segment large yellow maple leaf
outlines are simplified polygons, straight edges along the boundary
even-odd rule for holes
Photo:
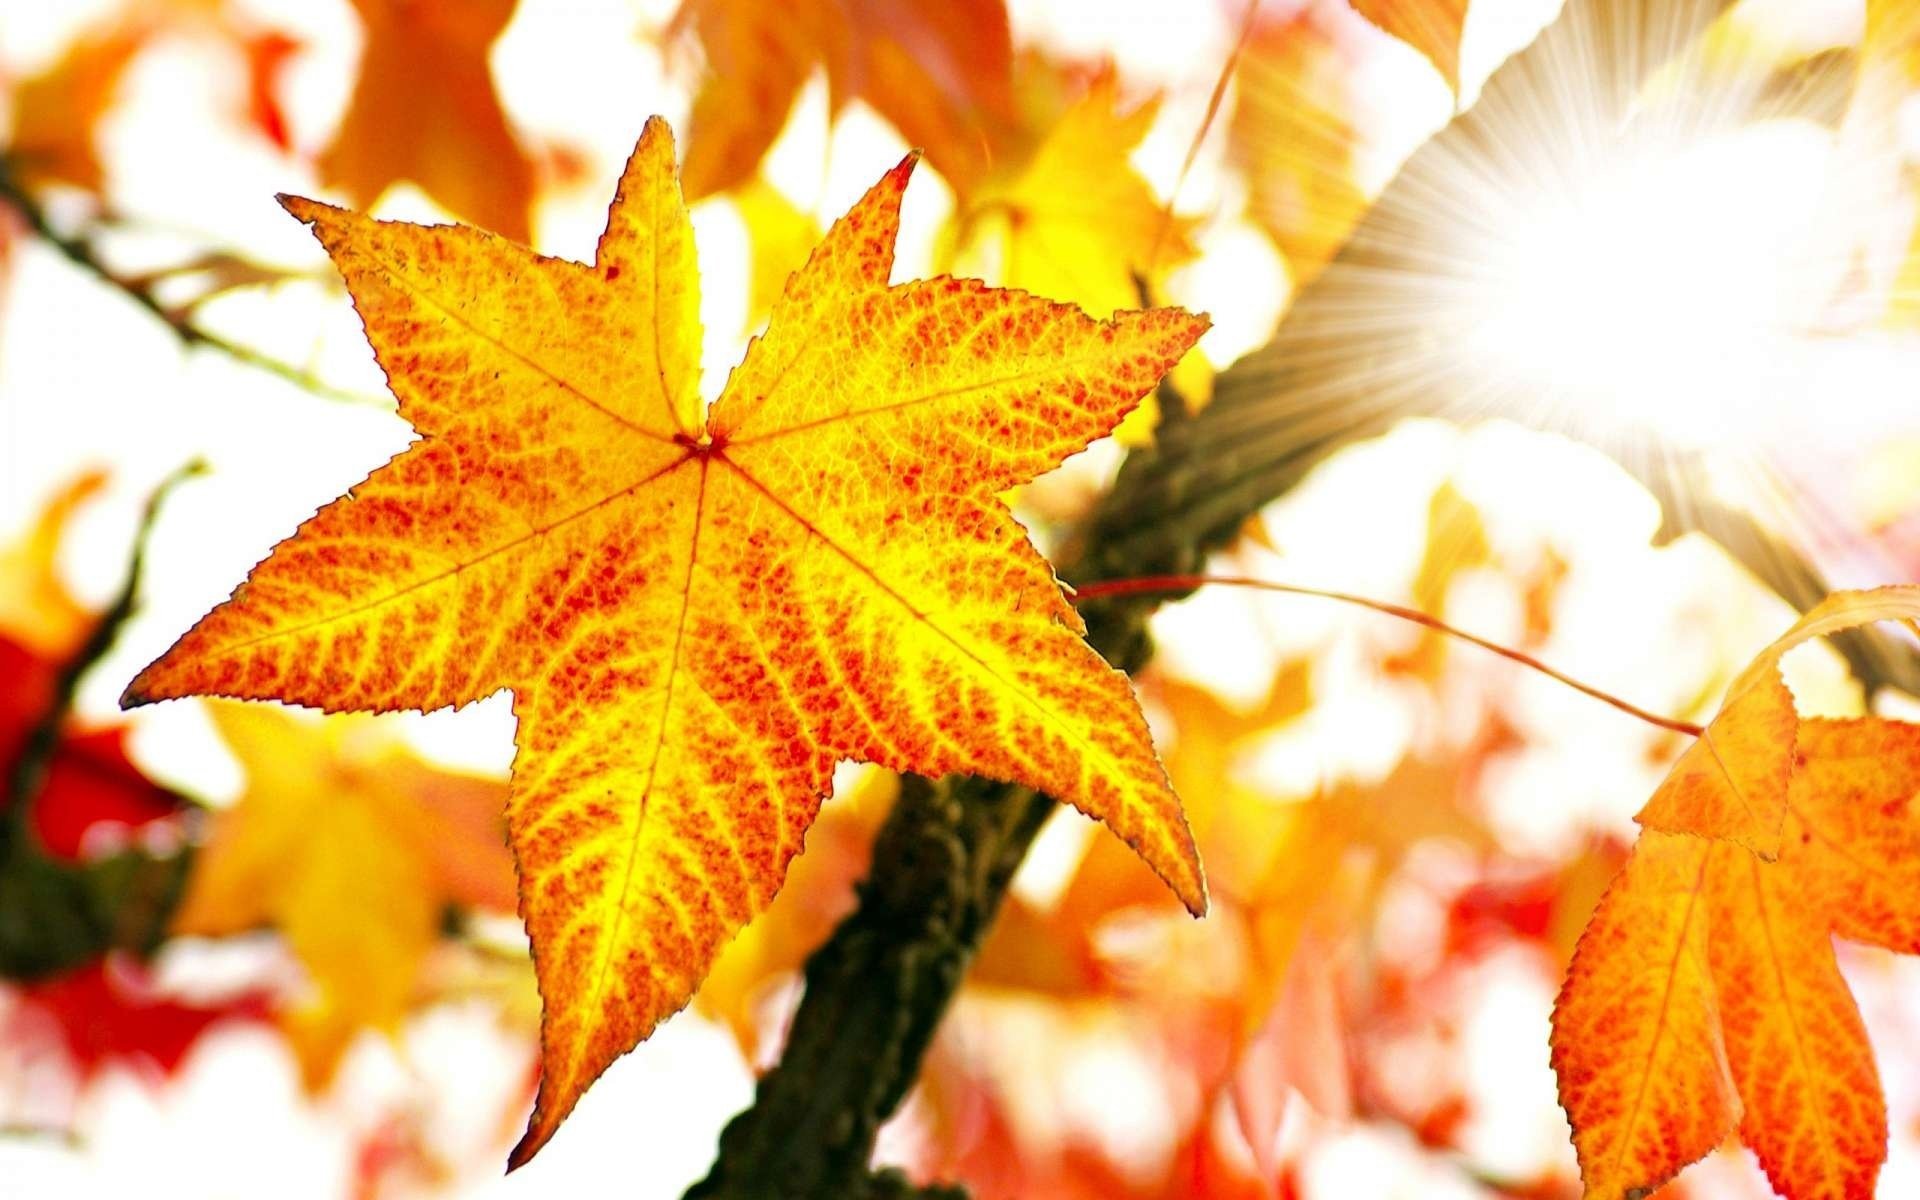
[[[698,388],[698,273],[668,129],[653,119],[628,163],[592,266],[545,258],[476,229],[383,223],[303,198],[284,203],[313,228],[343,274],[402,409],[424,438],[305,525],[129,688],[129,703],[193,694],[282,699],[334,709],[436,709],[511,688],[519,727],[508,818],[544,1006],[541,1092],[516,1165],[543,1146],[590,1081],[689,998],[722,942],[770,902],[843,758],[928,774],[970,772],[1031,785],[1095,815],[1136,848],[1194,912],[1206,904],[1195,848],[1127,681],[1090,650],[1053,574],[998,498],[1109,431],[1207,327],[1204,318],[1167,308],[1096,321],[1072,307],[951,277],[887,286],[910,155],[828,232],[704,416]]]
[[[1553,1015],[1553,1060],[1589,1197],[1646,1196],[1736,1130],[1787,1200],[1871,1196],[1887,1140],[1887,1113],[1863,1022],[1834,956],[1833,935],[1916,954],[1920,945],[1920,725],[1876,718],[1833,720],[1797,717],[1777,671],[1780,654],[1803,639],[1871,620],[1920,616],[1920,587],[1840,594],[1815,609],[1738,680],[1720,717],[1675,770],[1655,802],[1681,828],[1689,817],[1720,837],[1646,829],[1582,935]],[[1755,852],[1755,831],[1774,830],[1772,862]]]
[[[215,725],[248,772],[248,789],[233,808],[215,815],[208,842],[195,858],[172,929],[176,934],[221,936],[268,925],[278,930],[308,973],[309,992],[281,1015],[308,1088],[324,1087],[353,1038],[365,1029],[391,1032],[413,1006],[424,961],[439,936],[444,905],[512,911],[512,865],[501,839],[504,783],[438,770],[410,755],[363,716],[315,728],[264,706],[220,705],[211,712]]]

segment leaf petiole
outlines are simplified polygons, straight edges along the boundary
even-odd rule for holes
[[[1698,738],[1704,731],[1700,725],[1652,713],[1610,693],[1569,676],[1526,653],[1460,629],[1420,610],[1349,593],[1233,575],[1188,574],[1151,576],[1095,582],[1072,588],[1071,597],[1075,602],[1104,597],[1193,591],[1207,585],[1243,587],[1284,594],[1317,597],[1363,608],[1408,621],[1477,646],[1518,663],[1652,725]]]

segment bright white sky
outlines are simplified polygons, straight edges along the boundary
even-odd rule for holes
[[[355,1051],[336,1090],[316,1104],[300,1097],[291,1058],[269,1033],[216,1034],[165,1087],[113,1076],[78,1098],[79,1145],[0,1137],[0,1197],[325,1198],[341,1196],[354,1133],[398,1104],[416,1106],[425,1134],[458,1173],[422,1193],[513,1199],[598,1194],[669,1196],[705,1171],[720,1122],[749,1099],[749,1074],[724,1032],[686,1013],[611,1070],[535,1164],[508,1179],[497,1176],[522,1114],[508,1106],[527,1066],[522,1049],[480,1007],[432,1012],[409,1031],[399,1054],[371,1039]],[[213,473],[178,492],[153,536],[146,608],[82,693],[83,714],[104,717],[127,678],[237,582],[268,547],[407,442],[408,430],[385,407],[325,401],[211,353],[188,354],[143,315],[39,246],[20,252],[0,332],[0,536],[23,525],[62,481],[93,464],[113,471],[111,493],[82,516],[65,565],[81,594],[104,599],[116,585],[137,510],[156,479],[197,455]],[[1717,657],[1743,658],[1780,628],[1783,612],[1703,545],[1648,552],[1657,516],[1647,496],[1595,453],[1506,427],[1463,433],[1425,424],[1335,463],[1268,516],[1277,555],[1250,551],[1247,572],[1389,597],[1402,594],[1421,553],[1427,495],[1449,476],[1488,516],[1495,545],[1517,556],[1551,542],[1571,559],[1551,660],[1563,669],[1656,707],[1677,705]],[[493,56],[501,93],[522,133],[584,151],[587,183],[542,209],[540,249],[586,257],[600,228],[611,182],[648,113],[684,116],[687,93],[637,31],[665,22],[666,0],[528,0]],[[316,192],[315,181],[221,128],[225,79],[183,47],[144,60],[105,136],[114,198],[141,219],[320,271],[326,260],[271,199],[276,191]],[[1518,847],[1556,848],[1590,825],[1618,826],[1652,786],[1640,729],[1543,680],[1505,670],[1489,674],[1489,693],[1451,698],[1470,715],[1495,702],[1526,714],[1536,743],[1493,791],[1497,821]],[[1161,189],[1171,185],[1232,36],[1230,6],[1142,0],[1015,0],[1016,35],[1117,59],[1123,80],[1168,90],[1160,120],[1136,160]],[[1216,592],[1169,611],[1161,624],[1170,668],[1238,696],[1257,696],[1282,653],[1316,652],[1335,665],[1408,632],[1317,603]],[[1544,1060],[1546,996],[1521,975],[1493,973],[1469,1039],[1486,1087],[1475,1134],[1490,1159],[1523,1171],[1567,1153]],[[1261,776],[1287,788],[1336,772],[1383,773],[1409,744],[1435,735],[1426,706],[1389,685],[1352,671],[1260,761]],[[228,302],[207,315],[223,331],[372,396],[382,388],[351,311],[323,289],[293,286]],[[1263,340],[1284,299],[1281,267],[1263,239],[1231,216],[1208,224],[1202,261],[1175,281],[1174,298],[1215,316],[1207,351],[1221,363]],[[824,89],[813,88],[769,163],[776,185],[833,217],[905,150],[888,126],[855,109],[826,138]],[[345,0],[252,0],[312,44],[292,84],[296,141],[320,143],[344,102],[358,35]],[[739,352],[747,265],[739,220],[719,202],[697,211],[711,393]],[[1403,1143],[1365,1131],[1328,1142],[1309,1175],[1324,1196],[1445,1195],[1458,1176],[1433,1177]],[[242,781],[191,703],[140,711],[136,750],[150,768],[215,801],[232,798]],[[427,753],[452,763],[503,771],[512,753],[509,709],[499,697],[457,714],[394,718]],[[42,64],[72,27],[111,1],[0,0],[0,67],[15,72]],[[1442,118],[1445,90],[1410,51],[1367,68],[1369,100],[1419,130]],[[1542,19],[1541,0],[1475,0],[1465,73],[1475,79]],[[1497,639],[1519,628],[1512,584],[1487,572],[1461,584],[1451,619]],[[900,275],[920,273],[950,198],[927,171],[909,193]],[[1238,184],[1224,173],[1215,137],[1183,189],[1183,209],[1234,213]],[[1093,1055],[1083,1077],[1129,1134],[1125,1062]],[[255,949],[206,950],[168,969],[202,983],[250,969]],[[1069,822],[1027,880],[1038,891],[1070,861],[1086,830]],[[1920,1194],[1920,1167],[1903,1142],[1885,1181],[1888,1195]],[[1920,1017],[1910,971],[1907,988],[1873,993],[1892,1016]],[[121,250],[162,259],[183,243],[161,236]],[[390,215],[432,214],[418,193],[389,197]],[[1892,1068],[1889,1085],[1911,1092],[1913,1071]]]

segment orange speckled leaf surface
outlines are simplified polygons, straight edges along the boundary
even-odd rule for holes
[[[1877,621],[1920,621],[1920,586],[1904,585],[1832,593],[1762,652],[1735,678],[1719,711],[1698,741],[1684,754],[1636,818],[1645,828],[1736,841],[1764,858],[1773,859],[1781,844],[1799,720],[1792,695],[1779,675],[1782,657],[1805,641]]]
[[[1050,569],[997,498],[1110,431],[1206,328],[1206,319],[1168,308],[1095,321],[1073,307],[950,277],[888,287],[900,202],[914,159],[892,170],[831,230],[789,287],[704,421],[698,395],[698,270],[666,125],[650,121],[621,183],[593,266],[548,259],[475,229],[382,223],[311,201],[290,199],[340,267],[399,403],[423,439],[307,523],[130,688],[130,701],[196,694],[282,699],[335,709],[435,709],[512,688],[520,728],[508,818],[544,1006],[542,1089],[516,1165],[543,1146],[592,1079],[688,1000],[722,943],[771,901],[843,758],[928,774],[967,771],[1035,786],[1108,823],[1198,912],[1206,900],[1194,846],[1128,683],[1089,649]]]
[[[1920,725],[1872,719],[1801,721],[1779,858],[1767,863],[1736,843],[1646,831],[1584,934],[1554,1016],[1554,1062],[1590,1196],[1641,1196],[1705,1153],[1736,1128],[1782,1196],[1871,1198],[1888,1139],[1885,1106],[1864,1024],[1834,957],[1833,934],[1910,953],[1920,950]],[[1677,952],[1683,923],[1689,945]]]
[[[1793,697],[1776,670],[1763,675],[1745,694],[1733,696],[1676,764],[1636,819],[1650,829],[1685,832],[1735,841],[1767,859],[1777,855],[1785,813],[1798,720]]]
[[[1717,1145],[1738,1117],[1739,1105],[1720,1033],[1708,960],[1707,841],[1644,833],[1633,856],[1603,898],[1580,941],[1553,1016],[1553,1063],[1590,1198],[1625,1198],[1661,1182]]]

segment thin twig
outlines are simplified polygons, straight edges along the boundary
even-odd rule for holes
[[[1180,192],[1212,127],[1226,90],[1252,33],[1262,0],[1249,0],[1235,44],[1219,73],[1210,94],[1203,117],[1167,197],[1160,222],[1146,262],[1145,273],[1150,275],[1157,265],[1161,250],[1175,219],[1175,206]]]
[[[17,211],[33,234],[74,264],[133,301],[171,331],[185,347],[212,349],[239,363],[279,377],[321,398],[347,403],[388,405],[386,399],[358,393],[320,380],[313,373],[248,346],[207,331],[194,324],[187,314],[164,305],[150,289],[111,270],[85,240],[65,234],[55,229],[38,203],[21,187],[4,162],[0,160],[0,198]]]
[[[1702,726],[1653,713],[1592,685],[1580,681],[1525,653],[1458,628],[1420,610],[1349,593],[1233,575],[1188,574],[1156,576],[1103,581],[1079,586],[1072,596],[1076,601],[1122,595],[1189,592],[1206,585],[1243,587],[1284,594],[1321,598],[1360,607],[1408,621],[1477,646],[1529,668],[1654,726],[1695,737],[1702,735]]]

